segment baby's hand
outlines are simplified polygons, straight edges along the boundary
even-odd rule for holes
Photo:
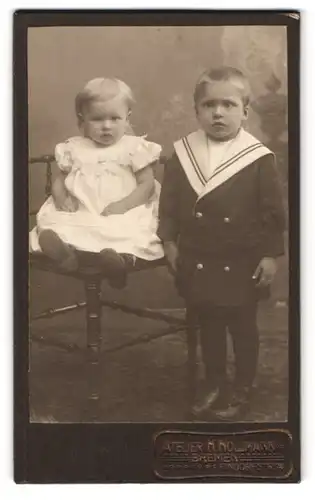
[[[78,209],[78,205],[77,200],[74,199],[69,196],[65,197],[67,198],[59,199],[55,199],[55,205],[57,209],[57,210],[67,212],[76,212]]]
[[[177,271],[178,255],[178,248],[175,242],[171,241],[164,243],[164,250],[167,261],[170,270],[174,275]]]
[[[101,215],[106,216],[108,216],[118,214],[124,214],[127,210],[125,204],[120,201],[116,201],[118,202],[113,202],[106,206]]]

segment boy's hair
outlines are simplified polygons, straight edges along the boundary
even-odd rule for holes
[[[194,96],[195,105],[204,91],[205,84],[206,85],[213,82],[224,81],[232,81],[235,86],[238,87],[241,92],[244,106],[248,106],[250,98],[250,88],[248,80],[242,72],[238,69],[233,67],[227,66],[223,66],[216,68],[210,69],[204,72],[199,78],[195,87]]]
[[[129,86],[121,80],[114,78],[97,78],[89,81],[85,86],[77,95],[75,99],[75,111],[78,118],[81,120],[84,109],[91,101],[98,100],[110,100],[118,96],[124,99],[129,109],[130,110],[134,102],[134,96]]]

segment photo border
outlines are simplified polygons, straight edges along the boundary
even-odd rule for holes
[[[205,10],[21,10],[14,13],[14,47],[13,52],[14,92],[14,298],[14,478],[17,483],[105,483],[127,482],[131,483],[182,482],[298,482],[300,478],[300,246],[300,41],[300,13],[295,11]],[[288,421],[273,423],[171,423],[40,424],[29,422],[29,385],[28,378],[29,356],[29,304],[28,201],[28,101],[27,66],[27,31],[29,27],[58,26],[216,26],[220,25],[282,25],[287,27],[288,79],[289,214],[289,386]],[[201,478],[163,479],[154,474],[154,438],[158,432],[174,430],[214,434],[250,431],[267,431],[268,429],[288,432],[293,437],[289,449],[292,471],[288,477],[278,478],[211,477]]]

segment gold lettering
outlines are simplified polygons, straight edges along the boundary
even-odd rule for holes
[[[177,452],[181,452],[186,451],[184,447],[185,442],[174,442],[175,447],[175,451]]]
[[[198,452],[203,452],[203,444],[199,442],[195,442],[197,443],[191,443],[190,448],[192,453],[196,452],[200,451]]]
[[[228,441],[227,444],[227,450],[228,452],[232,452],[234,449],[234,443],[232,441]]]
[[[166,451],[171,452],[172,450],[172,443],[168,442],[164,443],[163,446],[162,451]]]
[[[225,441],[219,441],[219,450],[220,452],[224,452],[224,454],[227,450],[227,445]]]
[[[207,448],[209,452],[214,452],[215,450],[214,442],[212,441],[208,441],[208,445]]]

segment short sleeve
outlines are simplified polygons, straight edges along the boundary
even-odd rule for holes
[[[55,149],[55,156],[56,162],[60,170],[65,173],[69,173],[71,170],[73,164],[71,152],[69,144],[67,142],[63,143],[58,143]]]
[[[131,166],[134,172],[136,172],[144,168],[150,164],[158,160],[162,151],[162,147],[158,144],[151,142],[147,141],[143,138],[139,138],[139,140],[136,145],[134,150],[131,154]]]

